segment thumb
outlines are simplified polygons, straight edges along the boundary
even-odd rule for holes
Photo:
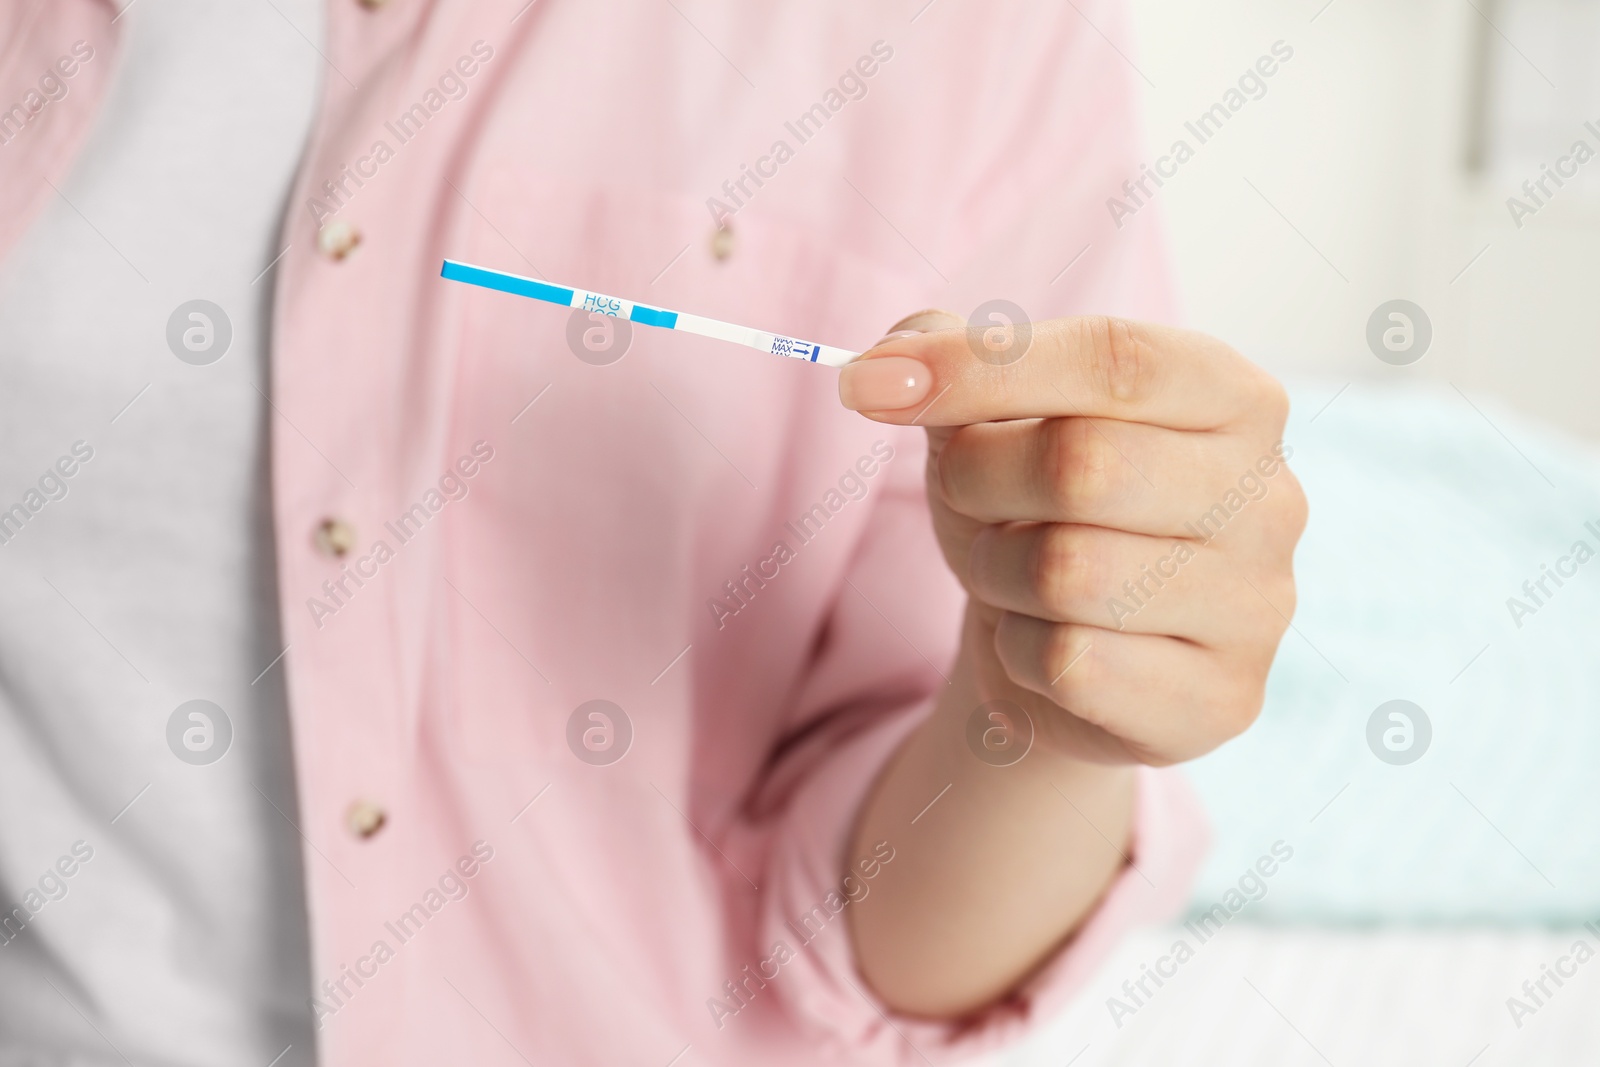
[[[874,412],[899,411],[931,400],[933,376],[930,368],[920,360],[895,353],[892,346],[894,340],[919,334],[966,327],[966,320],[952,312],[938,309],[927,309],[902,318],[870,349],[841,370],[839,385],[840,400],[845,406],[871,417]]]

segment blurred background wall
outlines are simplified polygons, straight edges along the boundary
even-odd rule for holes
[[[1125,50],[1145,80],[1145,140],[1153,160],[1279,39],[1294,49],[1293,58],[1158,192],[1173,239],[1189,324],[1222,337],[1283,376],[1324,379],[1329,393],[1421,377],[1451,383],[1474,402],[1498,402],[1599,439],[1600,254],[1600,2],[1574,0],[1133,0],[1135,42]],[[1411,367],[1394,367],[1375,359],[1366,342],[1367,319],[1379,304],[1398,297],[1417,302],[1431,318],[1434,337],[1426,357]],[[1580,141],[1598,154],[1537,205],[1521,190]],[[1513,194],[1534,210],[1517,225],[1506,203]]]

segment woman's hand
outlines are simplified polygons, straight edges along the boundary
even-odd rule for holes
[[[1015,328],[949,329],[961,320],[935,311],[906,319],[895,330],[933,330],[885,342],[842,371],[839,394],[845,404],[880,422],[928,426],[927,493],[945,559],[970,595],[964,647],[983,700],[1008,699],[1028,712],[1042,742],[1084,760],[1165,764],[1196,757],[1246,729],[1260,711],[1267,672],[1295,607],[1292,554],[1306,519],[1306,501],[1279,445],[1289,404],[1278,382],[1223,344],[1200,333],[1104,318],[1074,318],[1034,324],[1026,352]]]
[[[840,394],[845,405],[881,422],[928,427],[928,500],[946,560],[969,594],[961,652],[932,716],[900,749],[861,808],[852,855],[883,839],[893,842],[901,856],[850,918],[859,967],[882,999],[903,1013],[957,1018],[1005,995],[1069,938],[1128,862],[1133,815],[1133,763],[1164,765],[1198,756],[1243,731],[1260,711],[1268,668],[1294,609],[1293,552],[1306,519],[1306,502],[1280,444],[1288,403],[1276,381],[1215,339],[1178,329],[1091,317],[980,331],[945,313],[927,312],[903,321],[890,338],[841,371]],[[980,751],[993,736],[1007,752]]]

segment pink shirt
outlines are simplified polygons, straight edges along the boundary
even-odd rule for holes
[[[273,501],[321,1050],[325,1064],[550,1063],[803,1064],[823,1053],[874,1065],[940,1061],[995,1046],[1070,998],[1123,930],[1180,904],[1205,838],[1189,793],[1173,773],[1140,771],[1134,860],[1075,938],[1009,1004],[959,1026],[891,1018],[855,973],[843,911],[871,878],[841,882],[850,823],[878,768],[927,711],[955,650],[961,595],[930,536],[922,486],[923,435],[873,424],[839,407],[830,370],[641,326],[621,360],[596,366],[569,351],[569,312],[439,280],[445,256],[859,349],[909,310],[1007,295],[1037,319],[1086,310],[1170,319],[1173,306],[1157,227],[1149,215],[1116,229],[1103,202],[1140,168],[1127,65],[1099,31],[1127,45],[1118,4],[844,4],[486,2],[471,4],[331,0],[324,96],[275,266]],[[73,162],[113,68],[118,32],[108,0],[0,3],[0,85],[30,82],[81,41],[94,52],[59,99],[23,97],[0,117],[0,253],[9,247]],[[355,534],[342,558],[312,535],[330,518]]]

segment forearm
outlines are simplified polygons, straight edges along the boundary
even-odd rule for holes
[[[871,894],[850,910],[850,927],[863,977],[896,1010],[919,1016],[956,1017],[1000,999],[1055,951],[1087,916],[1126,861],[1133,815],[1133,768],[1083,763],[1037,742],[1020,762],[999,768],[979,760],[966,745],[967,719],[984,699],[963,655],[932,716],[900,749],[866,800],[858,817],[851,857],[867,854],[873,842],[888,840],[896,850],[895,863],[885,867]]]

